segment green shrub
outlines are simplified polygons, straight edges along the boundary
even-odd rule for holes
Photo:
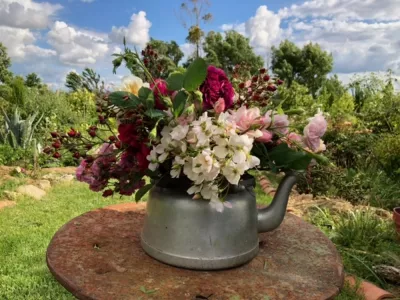
[[[381,136],[380,140],[375,144],[373,150],[373,154],[388,176],[395,178],[400,178],[400,134],[395,135],[391,135],[387,134],[388,135]]]
[[[9,166],[18,165],[22,165],[26,166],[32,164],[33,162],[33,153],[31,150],[27,149],[17,148],[12,148],[10,145],[6,144],[2,144],[4,145],[0,145],[0,165],[5,165]]]

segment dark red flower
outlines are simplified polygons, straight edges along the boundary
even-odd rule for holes
[[[120,124],[118,128],[119,135],[118,136],[119,140],[123,143],[131,146],[136,148],[139,147],[138,138],[136,128],[137,127],[133,124]]]
[[[270,80],[270,76],[269,75],[265,75],[263,78],[264,81],[269,81]]]
[[[225,101],[225,109],[229,109],[233,104],[234,97],[235,95],[234,90],[224,71],[213,66],[209,66],[207,70],[207,75],[206,79],[202,85],[200,86],[200,90],[203,94],[203,109],[205,110],[212,109],[217,101],[222,97]]]
[[[54,138],[60,137],[58,136],[60,135],[56,132],[51,132],[51,136]]]
[[[106,190],[105,190],[102,195],[104,197],[108,197],[113,195],[114,191],[110,189]]]
[[[71,130],[67,133],[69,137],[74,137],[78,134],[77,133],[72,127]]]
[[[268,85],[267,88],[267,90],[273,92],[277,90],[277,87],[273,85]]]
[[[122,141],[116,141],[115,144],[116,148],[120,149],[122,145],[121,142]]]
[[[73,155],[73,156],[75,159],[79,159],[80,157],[80,153],[79,152],[75,152]]]
[[[85,148],[89,150],[92,149],[93,145],[91,144],[86,144]]]
[[[150,86],[153,91],[155,100],[155,107],[156,109],[165,110],[166,108],[161,98],[161,96],[163,96],[172,95],[173,91],[168,90],[166,81],[161,79],[155,79],[155,84],[153,83],[152,82]]]
[[[259,78],[258,76],[253,76],[252,78],[252,82],[257,82]]]
[[[53,155],[54,158],[59,159],[61,156],[62,155],[58,152],[55,152]]]
[[[114,142],[116,139],[116,137],[115,136],[111,136],[108,138],[110,142]]]
[[[279,79],[277,82],[278,85],[281,85],[285,82],[283,80]]]
[[[50,154],[52,151],[51,147],[48,147],[48,146],[44,148],[43,151],[45,154]]]
[[[136,153],[136,158],[139,170],[142,172],[146,171],[148,169],[149,161],[148,162],[147,157],[150,153],[150,150],[143,142],[141,145],[140,151]]]
[[[52,145],[55,149],[59,149],[61,146],[61,145],[60,141],[55,141]]]
[[[263,74],[267,71],[265,70],[267,69],[263,68],[258,71],[262,74]]]
[[[243,82],[239,84],[239,88],[242,89],[245,87],[245,83]]]

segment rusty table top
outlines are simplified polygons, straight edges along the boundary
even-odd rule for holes
[[[69,291],[79,299],[108,299],[112,300],[149,299],[203,299],[216,300],[225,299],[274,300],[278,299],[293,300],[310,300],[333,299],[338,293],[343,284],[343,266],[339,255],[335,247],[320,230],[295,216],[288,213],[280,227],[273,232],[260,234],[260,251],[257,257],[247,264],[237,268],[220,271],[193,271],[169,266],[155,260],[147,255],[140,246],[140,234],[145,214],[145,204],[121,204],[85,213],[65,224],[54,236],[47,250],[47,263],[50,270],[57,280]]]

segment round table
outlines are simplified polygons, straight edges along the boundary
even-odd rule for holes
[[[219,271],[195,271],[173,267],[162,263],[148,256],[140,247],[140,234],[145,214],[145,203],[133,204],[129,203],[112,206],[88,212],[72,220],[59,229],[51,241],[47,251],[47,265],[54,276],[66,289],[79,299],[108,299],[112,300],[127,299],[207,299],[212,300],[229,299],[270,300],[283,299],[310,300],[333,299],[339,292],[343,284],[343,266],[336,248],[320,230],[291,214],[287,214],[283,223],[277,230],[259,235],[260,249],[258,256],[249,263],[237,268]]]

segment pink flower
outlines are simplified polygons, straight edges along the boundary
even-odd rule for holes
[[[289,123],[288,116],[283,114],[284,115],[280,115],[276,114],[277,115],[274,115],[272,120],[273,122],[272,128],[273,127],[275,131],[279,132],[282,134],[287,134],[288,132],[288,127]]]
[[[252,125],[261,125],[260,110],[256,107],[248,109],[244,106],[241,106],[237,111],[232,113],[232,120],[236,123],[237,127],[242,131],[245,131],[249,129]]]
[[[165,96],[170,95],[174,92],[168,90],[166,81],[162,79],[155,79],[155,84],[153,83],[152,82],[150,86],[153,91],[155,100],[155,107],[156,109],[165,110],[166,108],[162,100],[162,96]]]
[[[271,132],[267,130],[261,130],[262,134],[262,136],[256,139],[257,142],[266,143],[267,143],[271,141],[273,136],[272,132]]]
[[[223,98],[219,98],[219,99],[214,105],[214,109],[217,114],[219,114],[225,111],[225,100]]]
[[[327,123],[322,113],[318,113],[312,118],[310,120],[309,124],[305,127],[303,132],[304,134],[304,141],[307,147],[308,146],[311,150],[315,151],[319,150],[321,147],[321,142],[320,138],[324,135],[327,129]]]
[[[301,143],[302,141],[302,136],[299,135],[299,134],[292,132],[288,134],[287,139],[290,141],[297,142]]]
[[[271,115],[272,111],[268,111],[260,120],[261,120],[261,125],[266,128],[268,128],[271,124]]]
[[[207,75],[206,79],[200,87],[200,90],[203,94],[203,109],[205,110],[212,109],[217,101],[221,98],[223,98],[225,102],[225,109],[229,109],[233,104],[234,97],[235,95],[234,90],[224,71],[213,66],[209,66],[207,70]]]

